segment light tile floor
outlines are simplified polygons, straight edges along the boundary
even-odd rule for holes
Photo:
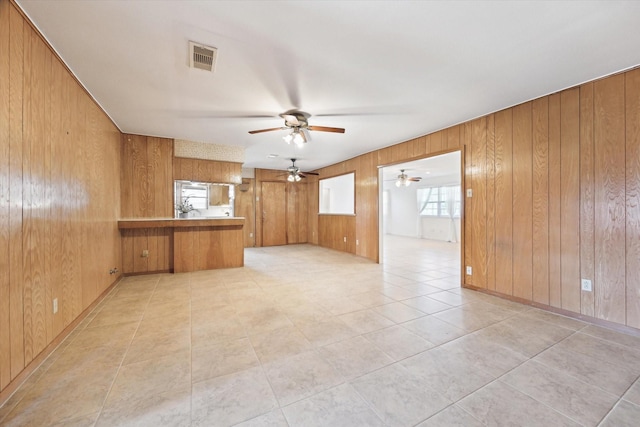
[[[500,299],[460,288],[458,245],[392,237],[385,240],[385,265],[377,265],[364,259],[308,245],[247,249],[245,268],[170,275],[169,274],[124,278],[0,410],[0,424],[8,426],[416,426],[480,426],[484,425],[561,426],[640,426],[640,339]]]

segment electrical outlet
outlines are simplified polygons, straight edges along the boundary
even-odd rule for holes
[[[59,299],[55,298],[53,300],[53,314],[56,314],[58,311],[58,300]]]
[[[581,290],[584,291],[592,292],[593,291],[592,286],[592,281],[588,279],[582,279],[581,282]]]
[[[357,238],[356,240],[356,246],[360,245],[359,244],[359,240]]]
[[[344,243],[348,242],[347,241],[347,237],[346,236],[344,237],[343,238]]]
[[[472,274],[472,267],[470,266],[466,266],[466,275],[467,275],[471,276]]]
[[[252,234],[251,232],[249,237],[252,238],[253,236],[253,232]]]
[[[148,257],[149,255],[149,251],[146,249],[142,251],[142,255],[140,256],[144,257]]]

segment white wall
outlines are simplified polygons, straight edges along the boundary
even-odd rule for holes
[[[450,218],[422,217],[422,238],[435,240],[450,241]],[[460,218],[454,218],[455,232],[455,238],[458,243],[460,240]]]
[[[417,196],[417,189],[427,187],[455,184],[459,183],[460,179],[457,175],[429,179],[427,178],[418,183],[413,183],[407,187],[395,187],[395,181],[385,181],[382,188],[389,191],[389,214],[384,216],[385,234],[448,241],[450,234],[450,218],[421,217],[418,215]],[[460,219],[456,217],[455,222],[457,241],[460,241]],[[422,221],[422,235],[420,235],[420,228],[417,221]]]
[[[387,220],[387,226],[386,233],[388,234],[411,237],[418,237],[417,193],[417,187],[412,184],[408,187],[396,187],[393,182],[389,183],[385,183],[385,190],[389,190],[389,208]]]

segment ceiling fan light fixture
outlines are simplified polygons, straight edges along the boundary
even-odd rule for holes
[[[299,146],[307,142],[304,134],[301,130],[297,129],[292,133],[293,137],[293,142],[297,145]]]
[[[301,180],[301,176],[298,174],[296,174],[295,177],[295,181],[298,182]]]
[[[295,178],[293,174],[291,174],[287,177],[287,181],[290,182],[294,182],[295,180]]]
[[[287,144],[291,144],[291,143],[293,140],[294,139],[293,132],[289,134],[288,134],[283,137],[283,139]]]

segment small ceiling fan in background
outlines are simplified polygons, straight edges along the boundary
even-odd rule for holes
[[[298,182],[302,179],[307,177],[307,175],[319,175],[318,173],[312,172],[301,172],[299,168],[295,163],[297,159],[295,158],[291,158],[292,165],[288,167],[286,172],[280,176],[287,176],[287,181],[292,182]]]
[[[405,186],[409,186],[411,182],[418,182],[423,178],[419,177],[410,177],[406,174],[405,173],[405,169],[400,170],[401,174],[397,177],[395,184],[398,187]]]
[[[285,121],[285,125],[281,127],[271,128],[249,131],[250,134],[254,134],[279,130],[283,130],[292,129],[291,133],[287,134],[282,138],[289,144],[292,142],[299,145],[305,143],[310,139],[307,133],[309,131],[314,131],[338,133],[345,133],[345,129],[332,127],[320,126],[312,126],[308,124],[308,119],[311,115],[305,112],[294,110],[290,110],[280,115]]]

